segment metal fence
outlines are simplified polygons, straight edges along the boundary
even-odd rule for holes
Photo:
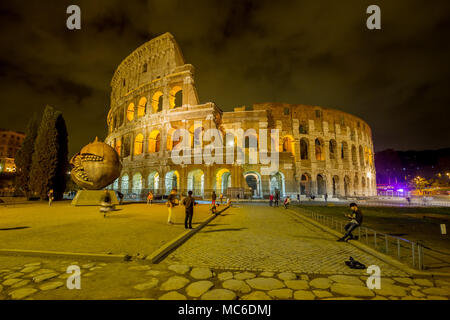
[[[393,257],[402,262],[419,270],[424,270],[424,248],[421,243],[380,232],[376,230],[362,226],[353,232],[353,234],[358,237],[357,240],[383,253]],[[318,222],[335,230],[344,234],[345,232],[345,225],[349,222],[343,220],[320,214],[304,209],[307,212],[309,217]]]

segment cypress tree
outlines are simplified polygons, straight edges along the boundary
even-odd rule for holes
[[[66,178],[68,146],[67,145],[67,129],[61,112],[56,110],[50,106],[46,106],[39,128],[34,148],[35,150],[32,157],[32,163],[30,175],[30,189],[42,199],[46,199],[48,191],[53,188],[55,199],[61,199],[65,188]]]
[[[34,152],[34,146],[37,135],[39,125],[38,118],[35,112],[29,121],[27,126],[26,135],[21,147],[17,152],[15,157],[16,171],[16,178],[15,182],[16,186],[16,190],[22,191],[28,199],[31,195],[29,186],[31,165],[32,165],[32,156]]]

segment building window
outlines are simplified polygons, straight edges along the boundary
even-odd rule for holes
[[[321,116],[321,111],[320,110],[316,110],[315,112],[316,118],[320,118]]]
[[[302,134],[308,134],[308,129],[306,124],[300,124],[299,129],[299,133]]]
[[[289,115],[289,108],[284,108],[284,115]]]
[[[125,79],[123,79],[122,82],[123,87],[125,87],[126,83]]]
[[[146,62],[143,66],[143,73],[146,73],[147,71],[147,64]]]

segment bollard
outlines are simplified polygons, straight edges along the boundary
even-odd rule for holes
[[[423,250],[421,245],[419,244],[417,245],[418,253],[418,264],[419,270],[422,270],[423,268],[422,251],[423,253],[422,249]]]

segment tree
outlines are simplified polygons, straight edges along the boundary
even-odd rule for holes
[[[431,181],[429,181],[422,177],[418,176],[411,181],[411,184],[415,189],[419,191],[419,194],[422,194],[424,189],[430,185],[431,183]]]
[[[48,191],[53,188],[55,199],[61,199],[64,192],[67,177],[66,172],[68,167],[67,154],[68,156],[67,135],[67,129],[61,112],[56,110],[50,106],[46,106],[38,131],[34,147],[35,150],[32,157],[32,163],[30,175],[30,187],[32,191],[42,199],[46,199]]]
[[[16,190],[19,190],[23,192],[27,198],[31,197],[29,184],[30,178],[30,173],[32,162],[32,156],[34,152],[34,146],[39,126],[38,118],[35,112],[29,121],[27,126],[26,135],[21,147],[17,152],[15,157],[16,171],[16,178],[15,182],[16,186]]]

